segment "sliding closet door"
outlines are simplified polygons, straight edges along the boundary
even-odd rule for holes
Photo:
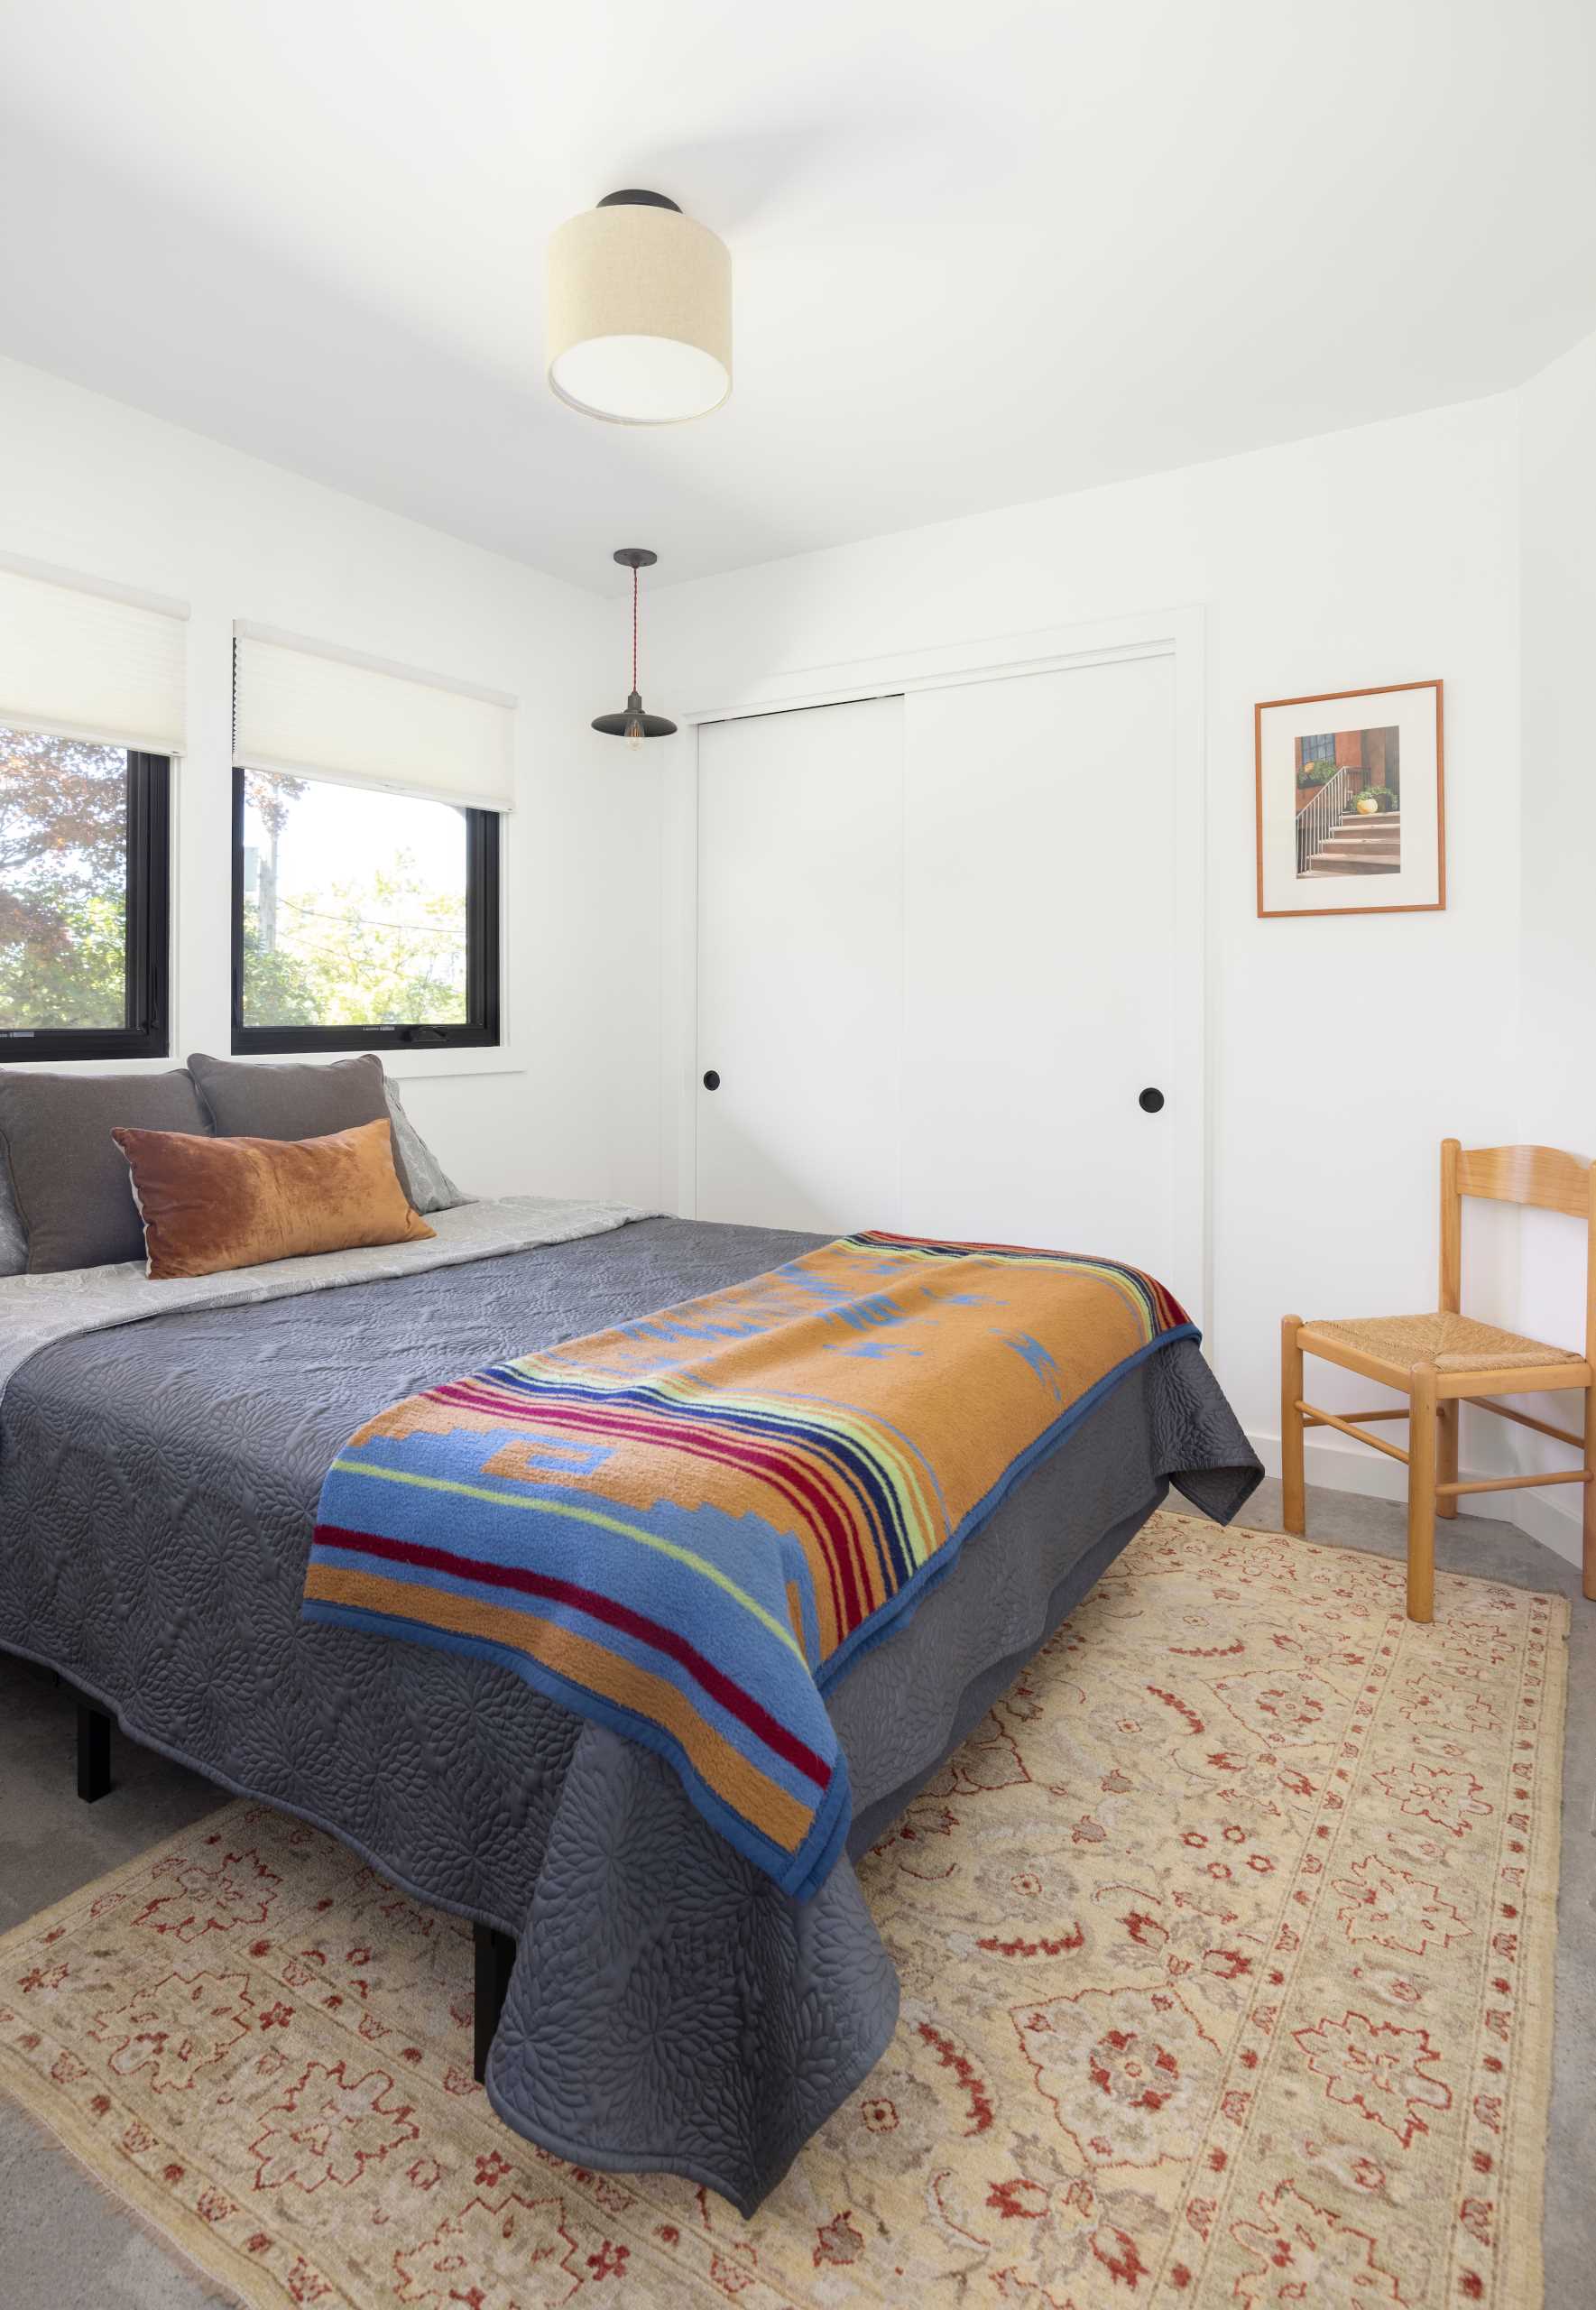
[[[697,1206],[700,1217],[837,1232],[899,1224],[899,1094],[903,957],[902,875],[903,700],[895,698],[704,725],[699,731]]]
[[[1139,1099],[1170,1094],[1173,1047],[1173,660],[1152,657],[914,693],[906,701],[903,1224],[909,1232],[1001,1240],[1109,1253],[1167,1275],[1172,1272],[1175,1141],[1170,1107],[1148,1113]]]

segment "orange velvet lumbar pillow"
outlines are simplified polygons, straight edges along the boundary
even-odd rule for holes
[[[312,1253],[426,1239],[436,1234],[412,1208],[394,1172],[389,1122],[379,1120],[322,1137],[294,1141],[243,1137],[202,1138],[177,1132],[117,1128],[110,1132],[129,1164],[133,1193],[143,1224],[148,1275],[156,1280],[191,1278]]]

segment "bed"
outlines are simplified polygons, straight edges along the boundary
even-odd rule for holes
[[[52,1667],[140,1742],[336,1834],[400,1889],[514,1941],[484,2082],[503,2122],[556,2154],[600,2168],[676,2171],[750,2211],[884,2051],[897,2018],[897,1983],[850,1864],[880,1836],[1176,1483],[1200,1511],[1228,1520],[1262,1474],[1195,1341],[1181,1338],[1130,1369],[1009,1496],[890,1639],[863,1652],[827,1696],[854,1797],[847,1853],[811,1900],[797,1904],[708,1826],[661,1760],[490,1663],[300,1619],[318,1492],[331,1462],[359,1421],[420,1388],[510,1354],[597,1331],[762,1273],[815,1246],[813,1236],[559,1206],[514,1199],[438,1214],[435,1242],[294,1262],[161,1290],[129,1270],[100,1270],[51,1294],[0,1280],[0,1335],[12,1344],[0,1417],[0,1647]]]

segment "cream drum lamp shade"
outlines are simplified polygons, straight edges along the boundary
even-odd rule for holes
[[[549,384],[557,396],[579,411],[613,422],[644,425],[678,422],[707,413],[725,401],[732,388],[730,254],[718,237],[657,193],[623,190],[558,228],[548,249],[547,333]]]

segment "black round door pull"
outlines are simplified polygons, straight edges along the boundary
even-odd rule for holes
[[[1143,1112],[1155,1113],[1162,1110],[1165,1104],[1165,1095],[1157,1086],[1149,1086],[1139,1092],[1139,1104]]]
[[[707,1090],[714,1091],[719,1087],[721,1080],[719,1073],[712,1068],[705,1072],[702,1079],[704,1086]]]

